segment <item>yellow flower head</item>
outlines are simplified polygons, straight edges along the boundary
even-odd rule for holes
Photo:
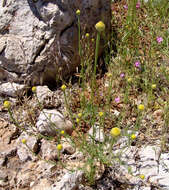
[[[100,112],[98,113],[101,118],[103,116],[103,112]]]
[[[76,118],[76,122],[79,123],[80,121],[80,119],[78,118]]]
[[[145,175],[143,174],[141,174],[139,175],[140,179],[144,180],[145,179]]]
[[[82,113],[78,113],[78,117],[81,118],[82,117]]]
[[[139,104],[141,105],[138,105],[138,109],[141,111],[145,110],[144,109],[144,105],[143,104]]]
[[[108,72],[107,77],[111,78],[113,76],[111,75],[113,74],[109,73]]]
[[[105,29],[105,25],[102,21],[98,21],[100,22],[96,23],[95,27],[98,32],[103,32]]]
[[[136,135],[134,134],[132,134],[131,137],[132,140],[135,140],[136,139]]]
[[[62,144],[58,144],[57,146],[57,150],[61,151],[63,148]]]
[[[86,33],[85,37],[87,38],[91,35],[89,33]]]
[[[132,78],[128,78],[127,80],[130,84],[132,82]]]
[[[151,88],[154,89],[156,89],[156,84],[152,84]]]
[[[93,38],[90,40],[93,42],[96,40]]]
[[[10,101],[4,101],[4,107],[9,109],[11,106],[11,105]]]
[[[121,129],[117,127],[115,127],[111,129],[110,133],[112,137],[116,137],[120,135],[121,133]]]
[[[60,133],[62,134],[60,135],[65,135],[63,134],[65,133],[63,129]]]
[[[65,91],[66,87],[67,86],[63,84],[61,87],[62,90]]]
[[[21,140],[23,144],[26,144],[27,140],[26,142],[26,139],[23,139]]]
[[[32,92],[35,93],[36,91],[36,87],[34,85],[32,88]]]
[[[79,8],[76,12],[76,16],[77,14],[79,17],[80,13],[80,11]]]

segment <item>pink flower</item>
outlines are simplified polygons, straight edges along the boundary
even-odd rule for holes
[[[115,100],[116,103],[119,103],[120,101],[120,97],[116,97]]]
[[[163,38],[161,37],[157,37],[156,39],[158,43],[161,43],[163,40]]]
[[[136,3],[136,7],[137,9],[140,8],[141,5],[139,1]]]
[[[139,62],[141,61],[136,61],[135,63],[135,67],[140,68],[141,63]]]
[[[127,10],[129,8],[127,7],[129,6],[125,5],[122,7]]]
[[[123,74],[122,72],[120,75],[121,78],[124,78],[125,76],[124,72]]]

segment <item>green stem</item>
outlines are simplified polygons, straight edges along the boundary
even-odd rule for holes
[[[81,52],[82,54],[81,49],[80,36],[81,35],[80,24],[80,19],[78,15],[78,36],[79,50],[79,54],[81,58]]]

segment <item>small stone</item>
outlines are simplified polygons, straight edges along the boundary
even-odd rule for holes
[[[50,160],[57,160],[58,158],[58,152],[56,147],[57,146],[51,143],[53,142],[50,142],[44,139],[42,139],[41,147],[41,151],[40,152],[43,159]]]
[[[89,140],[92,141],[94,137],[95,141],[100,142],[104,142],[105,138],[103,129],[99,126],[97,125],[95,125],[91,127],[88,133],[89,135]]]
[[[0,170],[0,180],[4,181],[5,183],[8,179],[8,176],[4,170],[2,170],[4,171]]]
[[[0,94],[3,95],[9,96],[11,97],[15,97],[20,96],[23,92],[25,88],[25,85],[18,84],[9,82],[5,83],[4,83],[0,85]]]
[[[6,161],[5,157],[1,157],[3,158],[0,158],[0,167],[3,167],[5,165]]]
[[[114,114],[117,118],[120,114],[120,112],[116,110],[114,110]]]
[[[44,108],[47,108],[58,107],[61,103],[57,97],[47,86],[37,86],[36,89],[36,95],[38,99],[38,100],[42,105],[43,103]]]
[[[51,190],[73,190],[78,189],[78,187],[81,181],[82,181],[83,173],[82,171],[77,171],[73,173],[66,173],[58,183],[53,184]]]
[[[51,183],[46,179],[40,179],[39,181],[38,179],[38,184],[31,183],[30,186],[30,190],[51,190]]]
[[[21,161],[25,162],[25,161],[29,160],[33,160],[35,159],[35,155],[34,157],[33,153],[36,153],[38,149],[38,142],[36,138],[37,137],[31,136],[30,137],[27,133],[23,132],[20,136],[17,141],[17,153]],[[26,145],[22,143],[23,138],[24,139],[26,140]]]
[[[37,128],[41,134],[47,135],[54,136],[58,134],[58,128],[60,132],[60,130],[64,130],[66,133],[70,135],[71,134],[73,130],[73,126],[71,122],[67,120],[65,120],[62,114],[56,110],[55,109],[51,110],[44,109],[40,114],[38,118],[38,122],[36,124]]]
[[[63,148],[63,153],[71,155],[75,153],[75,149],[71,144],[67,142],[63,142],[62,144]]]

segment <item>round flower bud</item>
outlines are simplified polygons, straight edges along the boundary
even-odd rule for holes
[[[127,80],[130,84],[132,82],[132,78],[128,78]]]
[[[82,117],[82,113],[78,113],[78,117],[81,118]]]
[[[79,8],[76,12],[76,16],[77,14],[79,17],[80,13],[80,11]]]
[[[98,32],[103,32],[105,29],[105,25],[102,21],[98,21],[100,22],[96,23],[95,27]]]
[[[57,145],[57,150],[61,151],[63,148],[64,147],[60,144]]]
[[[76,118],[76,123],[79,123],[80,121],[80,119],[78,118]]]
[[[10,101],[4,101],[4,107],[9,109],[11,106],[11,105]]]
[[[66,87],[67,86],[63,84],[61,87],[62,90],[65,91]]]
[[[136,135],[134,134],[132,134],[131,137],[132,140],[135,140],[136,139]]]
[[[26,144],[27,140],[26,142],[26,139],[23,139],[21,140],[23,144]]]
[[[151,88],[154,89],[156,89],[156,84],[152,84]]]
[[[99,112],[99,116],[102,117],[103,116],[103,112]]]
[[[89,33],[86,33],[85,37],[88,38],[90,36]]]
[[[36,91],[36,87],[34,85],[32,88],[32,92],[35,93]]]
[[[120,135],[121,133],[121,129],[117,127],[115,127],[111,129],[110,133],[112,137],[116,137]]]
[[[141,111],[145,110],[144,109],[144,105],[143,104],[139,104],[141,105],[138,105],[138,109]]]
[[[139,175],[140,179],[144,180],[145,179],[145,175],[143,174],[141,174]]]

